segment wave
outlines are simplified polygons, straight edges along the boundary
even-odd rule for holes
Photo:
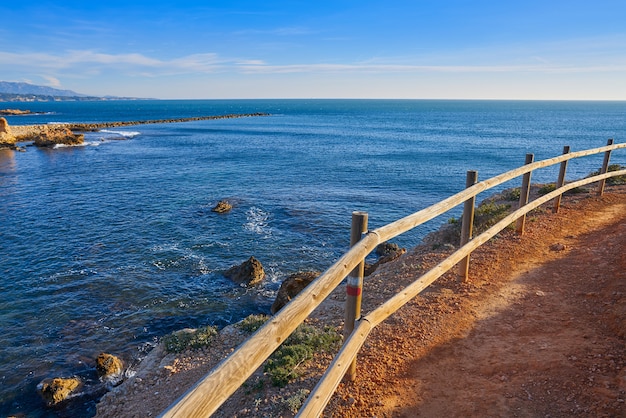
[[[140,132],[134,131],[126,131],[106,130],[102,130],[98,132],[121,136],[125,138],[132,138],[141,134]]]
[[[101,144],[98,142],[85,141],[84,143],[72,145],[64,144],[55,144],[52,149],[66,148],[79,147],[94,146],[98,146]]]

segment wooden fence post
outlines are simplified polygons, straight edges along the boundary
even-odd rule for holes
[[[561,162],[559,174],[556,186],[557,189],[562,187],[564,185],[567,166],[568,164],[568,160],[564,160],[566,161]],[[561,193],[554,201],[553,213],[558,213],[559,211],[562,195]],[[564,146],[563,150],[563,154],[567,154],[571,151],[569,146]]]
[[[361,315],[361,308],[362,290],[365,260],[363,259],[358,266],[353,269],[347,277],[347,295],[345,309],[344,334],[344,342],[352,332],[354,328],[355,322]],[[368,216],[367,212],[352,212],[352,218],[350,247],[354,246],[361,238],[363,233],[367,232]],[[356,356],[344,377],[348,380],[354,380],[356,377]]]
[[[520,193],[519,208],[523,207],[528,203],[530,187],[531,176],[532,172],[528,172],[523,175],[523,179]],[[516,230],[518,234],[523,234],[525,225],[526,215],[524,215],[517,219]],[[534,160],[534,154],[526,154],[525,165],[532,163]]]
[[[473,224],[474,220],[474,212],[476,196],[473,196],[464,202],[464,209],[462,219],[460,245],[461,247],[469,242],[472,237]],[[459,274],[464,282],[468,280],[469,276],[470,253],[459,263]],[[466,175],[466,189],[477,183],[478,175],[477,171],[473,171],[469,170]]]
[[[609,163],[611,151],[610,150],[605,152],[603,164],[601,170],[600,169],[600,174],[605,174],[608,170]],[[599,184],[597,195],[602,196],[604,191],[606,180],[607,179],[602,179]],[[608,139],[607,144],[607,146],[613,145],[613,139]]]

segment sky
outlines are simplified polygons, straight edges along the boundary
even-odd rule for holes
[[[455,0],[371,1],[367,0],[265,1],[131,1],[36,1],[4,1],[0,6],[0,81],[15,81],[73,90],[84,94],[173,99],[309,98],[626,100],[626,1],[622,0]]]

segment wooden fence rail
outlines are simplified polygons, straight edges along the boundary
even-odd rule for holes
[[[626,174],[626,170],[606,172],[611,151],[626,147],[626,143],[613,145],[611,139],[608,146],[570,153],[542,161],[528,163],[518,168],[470,186],[464,190],[427,208],[377,229],[366,233],[351,249],[284,307],[231,354],[159,416],[166,417],[207,417],[217,410],[276,349],[366,257],[377,245],[408,231],[434,218],[475,197],[479,193],[535,170],[574,159],[604,152],[605,158],[600,175],[569,183],[521,207],[489,229],[465,244],[450,256],[397,294],[361,319],[357,318],[356,325],[332,363],[297,415],[307,417],[316,417],[320,415],[339,383],[354,360],[358,351],[373,328],[392,314],[497,233],[533,209],[576,187],[600,181],[602,189],[607,178]]]

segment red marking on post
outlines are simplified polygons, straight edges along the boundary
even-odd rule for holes
[[[360,296],[362,292],[362,291],[361,287],[359,287],[347,286],[347,295],[352,296]]]

